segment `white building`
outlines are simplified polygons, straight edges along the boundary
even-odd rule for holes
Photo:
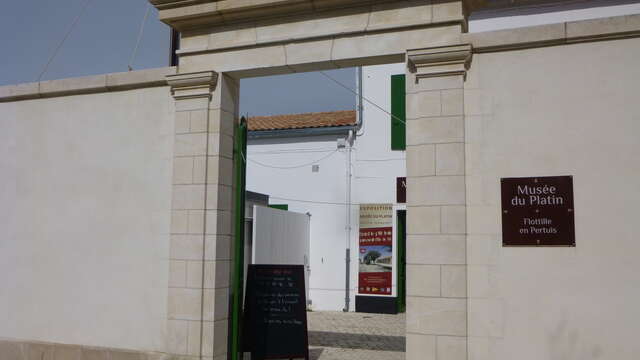
[[[405,151],[391,149],[391,76],[396,75],[404,76],[404,63],[362,67],[361,75],[362,101],[362,111],[348,111],[308,114],[257,117],[249,120],[249,134],[247,172],[247,189],[270,195],[271,204],[286,204],[291,212],[311,213],[311,266],[310,287],[313,310],[345,310],[345,278],[346,274],[345,249],[350,248],[350,308],[353,312],[358,284],[358,204],[396,204],[396,186],[397,178],[406,176]],[[347,213],[348,203],[352,203],[350,215]]]

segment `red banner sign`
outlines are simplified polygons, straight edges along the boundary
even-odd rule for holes
[[[385,295],[392,295],[392,270],[393,266],[392,245],[392,206],[389,204],[361,204],[360,210],[359,253],[359,278],[358,293],[362,294]]]

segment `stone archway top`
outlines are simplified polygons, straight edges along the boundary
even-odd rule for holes
[[[352,7],[372,5],[383,5],[389,3],[407,2],[405,0],[149,0],[159,11],[159,19],[168,25],[180,31],[188,30],[204,26],[211,27],[262,20],[269,18],[279,17]],[[462,3],[467,1],[459,0],[415,0],[411,3]]]

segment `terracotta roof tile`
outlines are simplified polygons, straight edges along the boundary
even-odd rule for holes
[[[250,117],[248,120],[248,131],[279,130],[311,128],[347,126],[356,125],[356,114],[355,110],[347,110],[345,111],[321,112],[298,114],[291,114],[267,116],[262,116]]]

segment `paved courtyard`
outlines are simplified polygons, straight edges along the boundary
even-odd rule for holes
[[[404,360],[405,344],[405,314],[396,315],[334,312],[308,312],[310,358],[316,360]]]

